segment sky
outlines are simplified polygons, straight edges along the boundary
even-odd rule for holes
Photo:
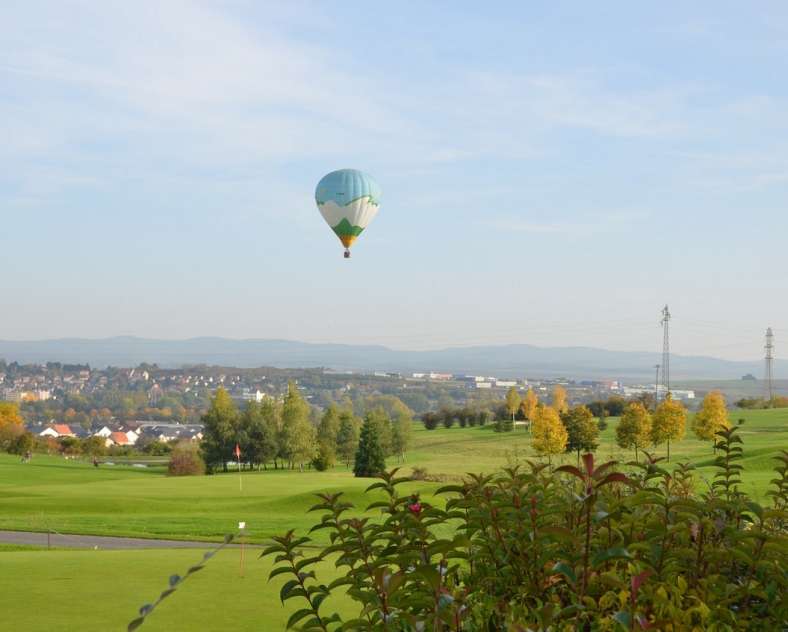
[[[161,338],[216,336],[381,344],[401,349],[511,343],[652,351],[661,349],[660,309],[670,304],[672,351],[737,359],[761,358],[765,328],[774,327],[778,357],[788,326],[788,297],[784,281],[788,260],[788,4],[781,2],[494,2],[157,2],[0,2],[0,340],[127,335]],[[383,190],[380,213],[357,243],[350,261],[314,206],[314,186],[325,173],[347,166],[373,173]]]

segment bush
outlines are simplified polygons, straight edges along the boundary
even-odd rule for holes
[[[472,475],[460,484],[442,487],[437,493],[450,496],[444,508],[426,503],[416,494],[401,496],[398,487],[411,479],[388,472],[367,489],[384,491],[386,500],[372,504],[383,512],[383,521],[346,515],[352,507],[339,493],[318,495],[321,502],[312,509],[323,514],[316,527],[327,531],[331,545],[315,553],[307,537],[297,537],[292,530],[275,540],[262,554],[277,556],[271,576],[283,574],[288,578],[281,590],[281,600],[299,599],[301,605],[288,624],[305,630],[478,631],[529,630],[784,630],[788,609],[786,533],[788,529],[788,451],[781,454],[771,510],[751,500],[738,487],[742,443],[735,428],[719,432],[716,474],[708,492],[695,496],[692,467],[683,463],[670,473],[651,457],[628,474],[617,470],[614,462],[598,465],[591,454],[584,455],[582,467],[564,466],[553,470],[539,463],[511,467],[494,476]],[[332,592],[341,592],[358,605],[355,617],[348,620],[322,606]],[[347,572],[328,586],[317,578],[315,565],[328,557]]]
[[[12,454],[23,455],[33,450],[35,443],[33,435],[28,432],[23,432],[8,446],[7,451]]]
[[[24,426],[20,424],[6,424],[0,426],[0,450],[13,453],[12,450],[18,441],[26,432]]]
[[[199,450],[199,446],[191,442],[185,441],[178,444],[173,448],[168,466],[168,474],[172,476],[180,476],[201,475],[205,474],[206,467]]]

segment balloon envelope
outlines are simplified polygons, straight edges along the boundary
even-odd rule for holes
[[[345,247],[349,248],[377,214],[379,208],[380,188],[375,180],[367,174],[354,169],[341,169],[330,173],[323,177],[318,184],[315,193],[316,203],[321,214]]]

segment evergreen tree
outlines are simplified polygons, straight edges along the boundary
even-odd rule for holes
[[[237,409],[232,399],[223,387],[219,387],[211,400],[207,412],[200,418],[204,426],[201,448],[203,457],[210,472],[219,464],[227,472],[227,461],[233,459],[233,451],[238,433],[239,417]]]
[[[337,447],[336,451],[339,458],[349,467],[350,463],[353,458],[358,447],[359,438],[358,425],[353,415],[351,410],[340,412],[339,419],[339,428],[337,434],[336,443]]]
[[[355,477],[371,477],[377,475],[385,469],[385,458],[383,449],[380,440],[380,422],[372,413],[368,413],[364,421],[361,432],[357,451],[355,456],[354,473]]]
[[[578,462],[582,451],[591,452],[595,451],[598,446],[597,440],[599,433],[599,429],[596,421],[590,410],[584,405],[573,407],[560,418],[567,431],[568,436],[567,443],[565,448],[567,452],[576,451]]]

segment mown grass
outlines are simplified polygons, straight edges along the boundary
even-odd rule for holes
[[[278,471],[243,474],[243,492],[239,491],[237,473],[191,478],[168,478],[160,467],[146,469],[121,466],[95,468],[88,463],[36,455],[32,463],[22,465],[17,458],[0,454],[0,528],[39,530],[52,528],[64,533],[215,539],[235,530],[238,521],[246,520],[252,540],[258,540],[292,528],[305,532],[318,517],[306,513],[318,491],[342,491],[359,507],[371,502],[362,491],[372,481],[355,479],[343,466],[327,473]],[[106,631],[123,630],[142,604],[155,599],[172,573],[181,573],[202,557],[199,550],[45,550],[17,545],[0,545],[0,628],[32,632],[56,630]],[[282,630],[292,608],[282,606],[278,598],[282,576],[267,584],[271,558],[261,560],[247,547],[245,578],[239,578],[239,549],[225,549],[151,615],[142,630]],[[467,472],[491,471],[512,462],[534,457],[527,431],[498,434],[490,428],[456,428],[427,431],[417,424],[405,468],[416,464],[441,477],[458,477]],[[734,412],[731,417],[747,419],[740,431],[745,441],[744,488],[762,498],[772,477],[773,457],[788,446],[788,410]],[[702,476],[711,477],[712,446],[689,437],[673,447],[673,463],[681,460],[695,462]],[[598,458],[628,461],[635,455],[618,450],[613,439],[616,420],[602,435]],[[412,483],[429,494],[438,483]],[[327,564],[321,576],[331,580],[337,571]],[[561,460],[572,461],[576,457],[566,454]]]
[[[139,468],[120,465],[94,468],[90,463],[36,455],[31,463],[21,464],[16,456],[0,455],[0,529],[36,530],[52,529],[60,532],[193,539],[218,539],[235,528],[238,521],[247,521],[252,538],[259,540],[291,528],[306,531],[317,517],[306,512],[315,503],[315,492],[343,492],[350,501],[362,507],[372,501],[362,493],[371,481],[356,478],[342,465],[328,472],[286,471],[243,472],[243,491],[239,490],[238,474],[233,472],[212,476],[176,478],[166,476],[161,468]],[[458,478],[468,472],[489,472],[513,462],[535,458],[527,431],[521,428],[511,433],[495,433],[491,427],[437,429],[429,432],[418,424],[414,425],[413,446],[402,466],[407,470],[414,465],[425,467],[429,474],[445,479]],[[764,498],[779,449],[788,446],[788,409],[759,411],[733,411],[731,419],[746,419],[739,431],[745,442],[743,489],[757,498]],[[713,475],[711,443],[698,441],[689,432],[686,438],[672,446],[672,462],[687,461],[697,464],[699,488]],[[635,454],[620,450],[614,443],[615,420],[601,436],[598,458],[631,461]],[[409,485],[430,492],[439,484],[422,482]],[[574,462],[575,455],[563,455],[557,461]],[[664,445],[656,451],[664,456]]]
[[[135,616],[140,606],[153,601],[166,586],[170,574],[181,573],[201,559],[201,550],[154,550],[118,551],[7,551],[0,554],[0,629],[39,632],[78,630],[82,632],[121,632]],[[228,549],[221,552],[196,573],[148,617],[142,629],[147,632],[161,632],[177,630],[232,630],[236,632],[283,630],[292,608],[279,602],[279,589],[286,579],[280,576],[266,582],[272,566],[271,558],[258,559],[259,551],[247,547],[245,553],[244,576],[240,577],[240,549]],[[332,564],[326,564],[320,571],[322,577],[329,581],[338,575]],[[325,607],[343,609],[344,597],[331,597]]]

